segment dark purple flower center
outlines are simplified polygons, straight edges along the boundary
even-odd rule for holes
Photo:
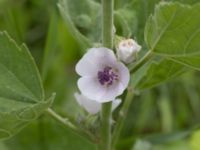
[[[107,66],[107,67],[104,68],[103,71],[98,71],[98,79],[101,85],[112,85],[114,81],[118,80],[118,74],[117,76],[116,71],[113,70],[112,67]]]

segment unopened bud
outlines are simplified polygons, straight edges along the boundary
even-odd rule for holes
[[[121,40],[118,45],[117,50],[117,55],[120,60],[127,64],[132,62],[136,60],[137,54],[141,49],[141,47],[137,42],[132,39],[124,39],[126,40]]]

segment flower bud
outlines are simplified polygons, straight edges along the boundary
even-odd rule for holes
[[[124,39],[126,40],[121,40],[118,45],[117,50],[117,55],[120,60],[127,64],[132,62],[136,60],[137,54],[141,49],[141,47],[137,42],[132,39]]]

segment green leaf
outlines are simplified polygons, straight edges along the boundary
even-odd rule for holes
[[[184,69],[185,69],[184,66],[178,63],[176,63],[170,60],[165,59],[158,62],[154,62],[154,61],[143,67],[133,75],[133,85],[137,88],[135,89],[142,90],[148,88],[150,88],[164,82],[169,80],[174,77],[183,73]]]
[[[77,40],[83,49],[85,49],[91,46],[93,42],[100,42],[101,36],[101,31],[99,22],[100,18],[100,5],[97,3],[93,1],[87,0],[81,2],[78,0],[60,0],[58,6],[61,14],[66,23],[67,27],[76,40]]]
[[[117,28],[116,32],[118,35],[118,33],[123,36],[125,37],[129,37],[133,36],[133,33],[135,33],[137,29],[138,22],[137,18],[136,13],[133,9],[129,9],[125,8],[127,9],[122,9],[116,10],[114,14],[115,14],[114,16],[115,24],[116,30]],[[119,32],[120,32],[122,33],[120,34]]]
[[[161,2],[158,6],[157,4],[154,14],[150,16],[147,22],[145,30],[145,38],[148,48],[154,52],[161,55],[174,56],[174,57],[179,56],[193,55],[200,54],[200,45],[199,41],[200,37],[200,14],[199,12],[200,8],[200,4],[196,4],[192,6],[180,4],[181,3],[173,3]]]
[[[135,10],[137,15],[138,21],[138,27],[136,31],[136,33],[134,33],[134,38],[136,35],[137,39],[137,40],[140,44],[145,45],[144,42],[144,31],[145,25],[149,15],[153,12],[155,5],[159,2],[161,1],[159,0],[144,1],[142,0],[132,0],[132,5],[130,4],[127,6],[132,8],[132,10]],[[146,49],[144,46],[142,47]]]
[[[76,134],[70,130],[65,128],[58,123],[54,120],[45,116],[46,117],[42,117],[36,121],[35,121],[28,126],[21,132],[18,135],[18,136],[8,140],[4,142],[4,145],[10,149],[11,150],[95,150],[95,144],[89,142],[85,139]],[[1,147],[0,148],[2,150]]]
[[[192,56],[177,57],[171,57],[172,60],[176,62],[191,68],[196,70],[200,70],[200,54]]]
[[[44,92],[43,90],[39,73],[31,55],[30,55],[29,51],[25,45],[18,46],[9,36],[6,32],[0,32],[0,92],[0,139],[5,139],[10,137],[18,132],[32,120],[36,119],[46,108],[48,108],[52,101],[53,97],[45,101],[44,96]]]

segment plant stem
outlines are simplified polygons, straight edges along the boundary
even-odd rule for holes
[[[91,141],[95,141],[95,138],[93,137],[88,133],[87,133],[79,128],[77,127],[66,118],[64,118],[62,117],[50,108],[48,108],[46,112],[52,117],[56,120],[62,124],[66,127],[71,129],[76,133],[83,137],[85,137],[89,140]]]
[[[111,150],[111,120],[112,116],[111,109],[112,103],[110,102],[108,103],[106,103],[102,105],[101,120],[101,142],[100,140],[101,147],[100,145],[101,150]]]
[[[113,29],[114,31],[113,26],[114,28],[113,19],[113,10],[114,4],[113,0],[102,0],[102,16],[103,14],[102,23],[102,36],[103,46],[108,47],[106,48],[111,48],[112,50],[113,46]]]
[[[112,143],[112,147],[114,148],[116,144],[117,143],[122,129],[124,125],[125,118],[127,115],[129,108],[130,105],[132,101],[134,94],[131,88],[129,88],[127,92],[127,94],[123,105],[119,113],[119,119],[117,120],[117,124],[114,130],[113,134]]]
[[[152,58],[153,55],[151,50],[147,52],[140,60],[136,65],[132,66],[129,67],[130,73],[133,74],[135,72],[143,65]]]
[[[113,0],[102,0],[102,36],[103,46],[108,48],[112,49],[113,45],[113,10],[114,4]],[[102,104],[101,117],[101,136],[99,148],[101,150],[111,150],[111,124],[112,114],[111,110],[112,102],[110,102]]]
[[[47,113],[51,116],[56,120],[66,126],[74,130],[76,130],[76,128],[69,120],[64,118],[59,115],[54,111],[50,108],[48,108],[47,111]]]

